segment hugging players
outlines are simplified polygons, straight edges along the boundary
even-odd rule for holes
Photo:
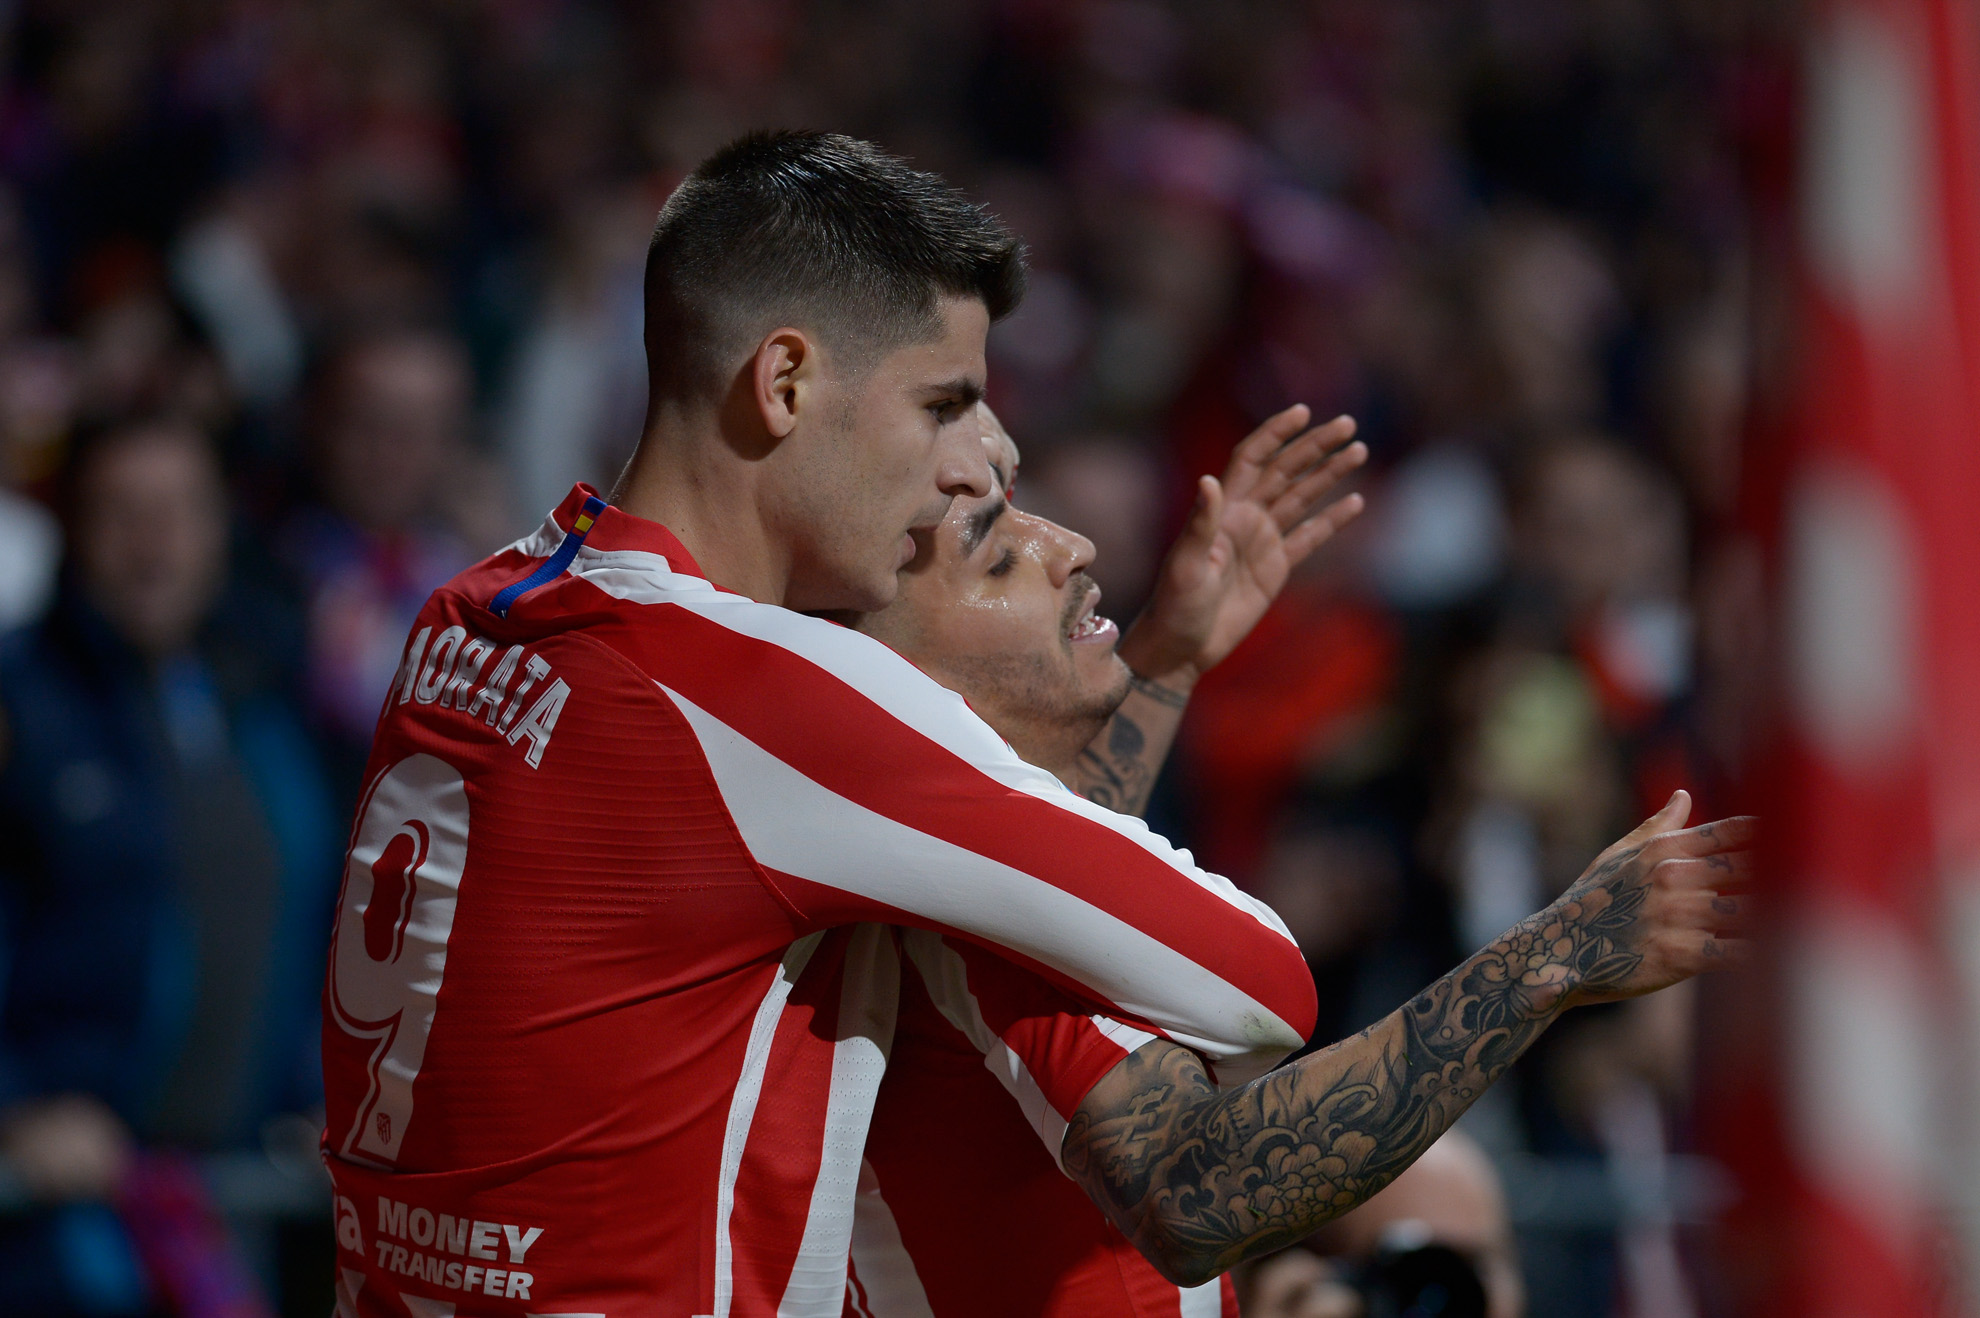
[[[1002,498],[981,443],[984,333],[1022,292],[1016,240],[940,181],[849,138],[776,133],[745,139],[703,163],[666,204],[649,255],[646,286],[651,394],[645,432],[611,502],[580,486],[536,533],[436,590],[416,623],[383,706],[347,861],[325,995],[326,1158],[336,1191],[340,1305],[350,1314],[840,1315],[866,1136],[904,994],[934,977],[984,1005],[994,977],[1023,973],[1001,1000],[1068,992],[1022,1016],[1047,1052],[1070,1010],[1108,1040],[1029,1103],[1049,1150],[1168,1277],[1195,1283],[1376,1190],[1566,1006],[1667,984],[1707,963],[1737,914],[1709,883],[1743,825],[1677,832],[1680,802],[1606,854],[1572,890],[1365,1034],[1266,1075],[1312,1027],[1311,978],[1277,917],[1131,819],[1077,796],[1049,770],[1059,741],[993,729],[944,683],[874,638],[807,614],[885,611],[947,529],[1010,552],[982,572],[1049,596],[1078,674],[1104,681],[1114,659],[1043,530],[1013,511],[959,526],[953,506]],[[1050,1070],[1025,1041],[945,998],[1010,1075]],[[1199,565],[1217,569],[1223,538],[1209,535]]]

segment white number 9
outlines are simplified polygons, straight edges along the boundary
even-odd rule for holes
[[[368,1064],[369,1087],[341,1150],[395,1161],[412,1115],[414,1086],[431,1032],[468,844],[469,806],[463,778],[453,767],[428,754],[406,757],[379,776],[366,796],[347,862],[331,951],[331,1002],[338,1027],[354,1037],[378,1040]]]

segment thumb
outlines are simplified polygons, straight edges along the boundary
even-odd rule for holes
[[[1639,842],[1662,833],[1674,831],[1683,828],[1688,819],[1693,805],[1687,790],[1677,789],[1666,804],[1642,823],[1624,839],[1625,843]]]
[[[1183,542],[1206,551],[1215,540],[1221,523],[1225,498],[1222,486],[1216,477],[1207,474],[1199,477],[1195,502],[1181,538]]]

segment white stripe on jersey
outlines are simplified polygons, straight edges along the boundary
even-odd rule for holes
[[[1088,1018],[1100,1033],[1118,1045],[1126,1053],[1132,1054],[1145,1044],[1155,1041],[1159,1036],[1105,1016],[1093,1015]]]
[[[765,1075],[772,1041],[792,988],[824,936],[822,931],[798,939],[788,949],[755,1014],[725,1127],[716,1202],[714,1302],[714,1318],[729,1318],[734,1288],[732,1244],[729,1230],[736,1180]]]
[[[1291,935],[1275,912],[1222,877],[1199,869],[1188,852],[1174,847],[1137,817],[1119,814],[1080,798],[1050,773],[1024,761],[957,695],[887,646],[851,629],[718,589],[701,577],[674,572],[664,556],[646,551],[597,549],[587,545],[580,549],[569,570],[607,594],[630,603],[678,605],[735,633],[784,649],[830,674],[912,730],[957,754],[993,780],[1109,827],[1290,941]]]
[[[1180,1318],[1222,1318],[1223,1311],[1222,1292],[1222,1278],[1220,1277],[1194,1287],[1179,1288]]]
[[[848,1286],[849,1307],[861,1318],[935,1318],[932,1307],[899,1232],[898,1225],[870,1166],[862,1161],[859,1191],[855,1202],[855,1224],[851,1247],[852,1270],[858,1286]]]
[[[1230,1084],[1264,1073],[1284,1055],[1295,1032],[1260,1002],[1160,940],[1053,884],[865,808],[803,775],[670,688],[661,686],[695,733],[727,808],[750,853],[767,867],[893,906],[1001,945],[1022,947],[1026,954],[1092,990],[1125,1013],[1174,1028],[1170,1037],[1220,1063],[1219,1079]],[[1249,1047],[1195,1035],[1180,1027],[1207,1015],[1241,1023]]]
[[[777,1312],[778,1318],[841,1318],[845,1299],[847,1259],[853,1232],[856,1194],[869,1122],[891,1048],[897,1012],[901,965],[888,928],[869,924],[853,929],[844,957],[838,1023],[818,1173],[814,1183],[803,1238]]]
[[[985,1065],[1018,1103],[1024,1115],[1058,1166],[1068,1123],[1053,1107],[1024,1063],[983,1018],[977,998],[969,986],[967,966],[962,957],[938,935],[921,930],[903,930],[903,946],[918,971],[934,1005],[983,1054]]]

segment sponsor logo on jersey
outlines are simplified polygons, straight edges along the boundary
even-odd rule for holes
[[[377,1232],[373,1265],[384,1271],[424,1282],[431,1286],[492,1297],[529,1299],[535,1276],[519,1267],[544,1233],[543,1228],[457,1216],[381,1196],[377,1198]],[[506,1262],[508,1267],[487,1266]]]

